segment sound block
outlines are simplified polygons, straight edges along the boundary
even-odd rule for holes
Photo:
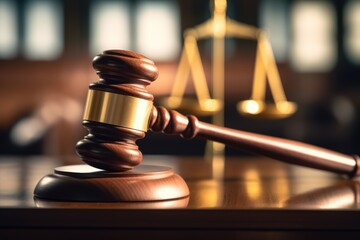
[[[46,176],[41,179],[34,190],[34,198],[54,201],[71,202],[136,202],[159,201],[178,199],[189,196],[189,190],[184,180],[178,175],[173,172],[171,168],[160,166],[144,165],[140,165],[129,171],[121,172],[111,172],[95,168],[85,164],[83,165],[72,165],[55,168],[54,173]]]

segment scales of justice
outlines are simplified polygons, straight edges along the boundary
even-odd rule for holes
[[[186,207],[189,199],[189,190],[185,180],[168,167],[141,164],[142,154],[135,141],[144,138],[148,130],[171,135],[180,135],[187,140],[196,137],[218,143],[213,148],[216,155],[223,152],[222,144],[289,163],[315,168],[353,177],[360,175],[360,157],[350,156],[300,142],[237,130],[223,127],[224,81],[224,36],[245,37],[258,40],[253,92],[250,100],[243,101],[238,104],[239,112],[249,115],[279,118],[291,115],[296,110],[296,105],[286,100],[279,76],[269,43],[264,32],[253,27],[237,23],[226,18],[226,0],[215,0],[213,18],[207,22],[186,32],[184,51],[182,55],[173,93],[167,101],[172,108],[186,108],[200,114],[208,113],[214,116],[213,123],[201,122],[193,115],[184,115],[176,111],[153,105],[154,96],[145,88],[157,79],[158,70],[154,62],[141,54],[123,50],[107,50],[95,57],[93,61],[93,67],[99,77],[98,81],[90,84],[82,123],[89,133],[76,144],[76,151],[85,164],[56,167],[54,173],[44,176],[38,183],[34,191],[34,198],[37,206],[64,207],[71,206],[82,207],[90,207],[92,203],[121,203],[126,205],[110,205],[109,207],[163,208]],[[196,40],[210,36],[214,38],[213,51],[213,98],[211,98],[205,81]],[[181,81],[181,75],[192,70],[199,103],[194,105],[194,100],[182,98],[185,81]],[[274,100],[273,104],[266,103],[264,99],[266,80],[267,75]]]
[[[188,29],[184,32],[184,45],[170,97],[163,99],[162,104],[170,108],[186,113],[194,114],[198,116],[211,116],[213,125],[224,126],[225,73],[225,38],[229,37],[253,40],[257,41],[257,46],[251,99],[238,102],[237,107],[238,112],[243,115],[249,117],[256,117],[270,119],[277,119],[289,117],[296,111],[297,107],[295,103],[287,100],[282,84],[271,46],[264,30],[242,23],[237,22],[231,19],[226,16],[227,0],[214,0],[212,7],[213,11],[211,19],[195,27]],[[212,93],[211,95],[207,82],[197,42],[208,38],[212,39]],[[223,145],[215,142],[208,142],[206,150],[206,156],[214,162],[219,161],[218,168],[222,166],[224,151]],[[193,80],[196,98],[189,98],[184,97],[186,87],[191,73],[192,80]],[[268,78],[268,82],[274,102],[269,102],[265,100],[267,80]]]
[[[247,116],[256,116],[268,118],[283,118],[292,115],[296,110],[296,104],[287,100],[285,95],[270,43],[264,30],[248,25],[234,21],[226,16],[226,9],[227,5],[226,0],[214,0],[213,5],[213,15],[211,19],[197,26],[186,30],[184,34],[184,46],[174,83],[170,97],[164,101],[170,108],[199,115],[214,115],[214,120],[216,124],[223,125],[221,118],[224,101],[224,70],[225,38],[230,37],[257,40],[257,49],[252,91],[250,99],[238,103],[237,108],[240,113]],[[212,47],[212,98],[208,87],[197,43],[198,41],[207,38],[212,38],[213,42]],[[197,99],[185,98],[184,96],[186,85],[188,81],[190,72],[193,80]],[[275,103],[265,102],[266,78],[268,79],[269,86]]]

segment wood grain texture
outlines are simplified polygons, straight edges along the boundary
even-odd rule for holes
[[[223,143],[228,146],[240,149],[247,152],[259,154],[289,163],[300,165],[333,172],[347,175],[350,177],[358,176],[360,174],[359,169],[360,158],[357,156],[350,156],[333,151],[308,144],[290,140],[242,131],[218,126],[200,121],[194,116],[185,116],[173,110],[169,111],[162,107],[153,107],[150,118],[150,128],[154,131],[159,132],[163,132],[170,135],[177,134],[189,139],[198,136],[207,139]]]
[[[146,134],[144,132],[127,128],[117,127],[107,124],[99,123],[91,121],[83,121],[83,125],[88,129],[89,133],[84,139],[79,141],[76,146],[76,150],[81,159],[86,163],[94,167],[114,171],[122,171],[131,170],[133,167],[138,165],[142,160],[142,154],[137,145],[136,144],[136,140],[143,138]]]
[[[287,164],[264,157],[226,157],[224,171],[224,178],[215,178],[213,174],[213,165],[199,156],[159,156],[145,155],[144,164],[157,166],[166,165],[171,168],[186,181],[190,191],[188,209],[208,209],[219,210],[230,209],[235,210],[244,209],[248,210],[275,209],[285,210],[292,209],[300,210],[304,208],[319,211],[328,208],[340,210],[347,209],[358,211],[360,207],[360,188],[358,179],[350,180],[329,172]],[[5,179],[9,179],[4,184],[0,184],[0,208],[14,207],[29,208],[34,208],[33,191],[38,181],[45,175],[53,171],[54,166],[59,165],[58,158],[41,157],[21,157],[17,158],[3,155],[0,159],[1,176]]]
[[[170,168],[155,166],[142,165],[130,171],[124,172],[109,172],[91,167],[87,165],[74,165],[56,168],[54,174],[47,175],[39,181],[34,191],[34,196],[40,199],[59,201],[82,202],[142,202],[170,200],[183,198],[189,195],[188,187],[182,178],[174,173]]]
[[[154,165],[168,164],[187,181],[190,191],[189,201],[186,209],[166,209],[158,207],[147,209],[153,202],[137,202],[127,207],[121,208],[122,203],[85,203],[75,202],[55,205],[34,202],[32,192],[34,183],[46,172],[52,171],[52,167],[49,163],[57,164],[56,159],[16,158],[7,156],[0,158],[0,169],[7,169],[1,172],[4,178],[23,179],[25,185],[7,183],[0,186],[0,239],[19,239],[39,237],[39,239],[80,239],[85,237],[89,239],[118,239],[122,238],[137,239],[160,237],[164,239],[191,239],[195,237],[202,239],[240,238],[249,239],[322,239],[326,237],[337,239],[345,237],[349,239],[358,239],[360,228],[359,182],[339,177],[335,174],[283,163],[263,157],[230,157],[225,160],[224,179],[212,178],[212,165],[201,157],[159,156],[144,156],[144,163]],[[27,159],[30,167],[20,170]],[[20,194],[26,192],[30,194]]]
[[[142,154],[135,142],[145,136],[143,131],[132,129],[91,121],[84,120],[83,125],[90,132],[85,138],[77,143],[76,148],[77,153],[83,161],[91,166],[112,171],[127,171],[138,165],[142,160]],[[89,88],[91,89],[104,91],[141,98],[147,100],[153,100],[153,95],[148,92],[145,87],[157,78],[158,74],[158,70],[153,61],[137,53],[123,50],[108,50],[96,56],[93,61],[93,66],[100,79],[98,82],[90,84]]]

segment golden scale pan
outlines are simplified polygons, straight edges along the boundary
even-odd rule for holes
[[[164,99],[163,103],[171,109],[175,109],[188,114],[192,114],[200,116],[207,116],[219,112],[223,107],[222,100],[211,98],[210,95],[199,51],[197,45],[197,39],[192,34],[188,34],[185,39],[184,49],[181,56],[177,73],[175,77],[174,83],[171,94],[169,98]],[[184,97],[186,86],[191,72],[197,98],[188,98]]]
[[[252,39],[257,41],[257,50],[253,81],[252,94],[249,100],[240,101],[237,105],[237,109],[241,115],[252,117],[259,117],[269,119],[276,119],[285,118],[292,115],[297,109],[296,104],[287,100],[284,91],[274,57],[271,46],[264,31],[255,27],[234,21],[226,17],[226,0],[214,0],[214,8],[213,17],[204,23],[185,31],[184,47],[181,56],[170,97],[163,99],[162,103],[168,107],[189,114],[193,114],[199,116],[209,116],[219,114],[223,109],[224,95],[222,94],[224,83],[224,37],[234,37],[248,39]],[[213,99],[210,95],[197,43],[199,40],[210,37],[214,38],[213,47]],[[193,80],[196,98],[183,97],[190,74]],[[265,100],[266,83],[267,78],[274,102],[269,102]],[[215,89],[217,85],[219,89]]]

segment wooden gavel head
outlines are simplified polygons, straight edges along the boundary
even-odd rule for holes
[[[186,138],[193,138],[196,134],[196,127],[197,119],[191,116],[186,117],[174,111],[168,111],[162,107],[153,107],[153,95],[146,90],[146,86],[156,79],[158,75],[158,70],[153,61],[137,53],[121,50],[108,50],[96,56],[93,61],[93,66],[100,78],[98,82],[90,84],[83,119],[83,125],[88,129],[89,133],[85,138],[77,143],[76,148],[78,154],[84,162],[94,167],[110,171],[125,171],[131,169],[142,161],[142,154],[135,141],[145,137],[145,132],[149,129],[159,132],[159,131],[171,134],[179,134]]]
[[[93,61],[93,67],[96,71],[100,79],[98,82],[90,84],[83,120],[83,125],[88,129],[89,133],[85,138],[77,143],[76,148],[78,154],[85,163],[95,167],[111,171],[123,171],[131,169],[142,161],[142,154],[134,141],[143,138],[148,127],[148,122],[152,107],[153,96],[144,88],[157,78],[158,74],[158,70],[153,61],[139,54],[132,52],[120,50],[108,50],[96,56]]]

